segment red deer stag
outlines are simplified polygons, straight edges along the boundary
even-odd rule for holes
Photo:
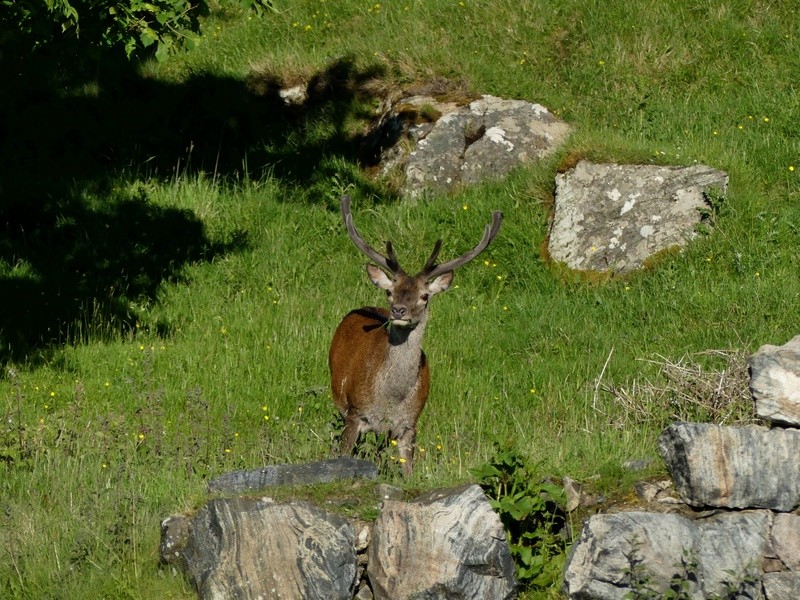
[[[386,291],[390,308],[364,307],[350,312],[342,321],[334,334],[329,355],[333,401],[344,417],[345,423],[341,443],[341,453],[348,456],[352,453],[360,433],[371,431],[388,434],[389,438],[398,442],[400,461],[405,475],[411,475],[417,421],[428,398],[430,372],[421,344],[428,316],[428,303],[432,296],[449,288],[453,278],[453,271],[478,256],[495,237],[501,225],[502,213],[493,211],[491,225],[486,226],[482,239],[472,250],[457,258],[437,265],[436,260],[441,247],[441,240],[437,240],[430,256],[421,271],[416,276],[410,276],[400,267],[390,241],[386,241],[386,257],[367,244],[354,226],[350,208],[350,197],[345,195],[341,200],[341,212],[349,235],[356,247],[375,263],[366,266],[368,276],[374,285]]]

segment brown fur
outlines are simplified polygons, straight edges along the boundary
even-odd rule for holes
[[[389,438],[397,440],[404,473],[411,474],[417,421],[428,398],[430,381],[430,372],[425,355],[417,341],[421,336],[424,322],[414,330],[405,330],[391,327],[388,321],[389,312],[383,308],[366,307],[350,312],[341,322],[334,335],[329,355],[333,401],[346,420],[341,442],[341,454],[350,455],[360,434],[370,431],[388,434]],[[390,363],[389,356],[392,351],[410,353],[409,357]],[[399,372],[386,372],[389,364],[396,365]],[[390,385],[394,378],[398,386]]]

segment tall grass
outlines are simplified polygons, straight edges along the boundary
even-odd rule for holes
[[[223,251],[191,261],[148,296],[126,297],[126,325],[121,328],[103,303],[85,306],[81,319],[63,324],[66,342],[6,365],[0,380],[0,596],[12,598],[192,598],[181,576],[156,564],[160,518],[201,504],[206,479],[230,469],[331,457],[340,426],[328,392],[327,345],[338,321],[350,308],[384,301],[365,277],[362,256],[351,246],[335,208],[341,191],[351,190],[359,227],[368,240],[392,239],[403,265],[421,265],[438,236],[446,259],[475,244],[494,208],[506,213],[500,235],[480,258],[457,272],[453,289],[434,300],[426,342],[434,386],[419,425],[417,463],[409,487],[426,488],[470,479],[468,470],[489,459],[496,443],[512,443],[544,475],[601,476],[598,486],[614,490],[632,481],[620,466],[627,459],[656,457],[655,440],[671,411],[654,404],[652,419],[633,419],[599,379],[620,386],[661,377],[655,357],[673,360],[714,348],[748,353],[765,343],[782,343],[797,333],[798,279],[796,265],[800,217],[800,101],[795,82],[800,71],[800,27],[791,2],[670,2],[415,1],[387,3],[322,0],[279,3],[261,19],[236,13],[211,15],[204,23],[204,35],[194,50],[142,68],[143,77],[177,86],[199,73],[253,84],[267,74],[290,84],[308,79],[345,55],[361,70],[380,67],[382,85],[389,88],[437,78],[464,80],[477,91],[541,102],[574,125],[576,131],[561,155],[460,194],[411,203],[391,202],[391,190],[368,182],[341,150],[330,109],[311,122],[301,120],[266,153],[242,156],[240,175],[178,167],[171,176],[119,168],[100,186],[73,185],[97,207],[122,194],[158,207],[188,210]],[[598,285],[572,276],[543,259],[554,175],[561,161],[571,157],[681,165],[701,162],[728,171],[732,181],[714,230],[646,271]],[[371,98],[356,97],[340,132],[346,137],[363,126]],[[36,277],[24,262],[2,263],[0,276]],[[311,147],[324,156],[308,176],[298,177]],[[254,156],[279,156],[282,162],[253,165]]]

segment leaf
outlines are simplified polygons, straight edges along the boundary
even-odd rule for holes
[[[516,546],[517,555],[523,563],[523,564],[528,565],[531,563],[532,557],[532,549],[528,546]]]
[[[550,495],[555,500],[562,498],[565,495],[563,487],[552,483],[544,482],[539,485],[539,489],[544,492]]]
[[[506,497],[501,499],[500,506],[501,510],[511,515],[515,520],[520,521],[524,519],[531,512],[533,505],[529,497],[520,495],[519,494],[513,497]]]
[[[126,40],[124,44],[125,53],[127,58],[131,58],[136,49],[136,42],[135,38],[131,37]]]
[[[168,58],[169,54],[169,44],[163,42],[159,44],[155,54],[157,62],[162,62]]]
[[[479,467],[470,470],[470,473],[480,482],[486,482],[490,479],[495,477],[499,478],[502,474],[497,468],[492,465],[487,463]]]
[[[149,47],[158,40],[158,34],[152,30],[147,28],[140,34],[139,39],[144,48],[148,48]]]

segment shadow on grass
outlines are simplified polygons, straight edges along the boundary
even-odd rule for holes
[[[104,329],[106,333],[126,332],[136,327],[135,303],[154,300],[160,283],[178,280],[185,265],[245,248],[247,232],[230,232],[224,241],[209,239],[202,222],[191,212],[152,205],[144,195],[120,197],[114,186],[143,177],[167,178],[207,172],[221,178],[260,177],[265,171],[292,187],[321,188],[336,175],[336,158],[356,163],[362,140],[347,132],[348,121],[367,117],[368,82],[381,74],[377,69],[358,70],[351,60],[339,60],[312,78],[307,87],[307,100],[300,106],[289,106],[279,94],[280,81],[268,74],[245,81],[199,73],[178,84],[141,77],[134,64],[100,64],[78,49],[60,48],[58,57],[42,53],[11,65],[5,52],[0,75],[0,258],[0,363],[36,360],[57,346]]]

